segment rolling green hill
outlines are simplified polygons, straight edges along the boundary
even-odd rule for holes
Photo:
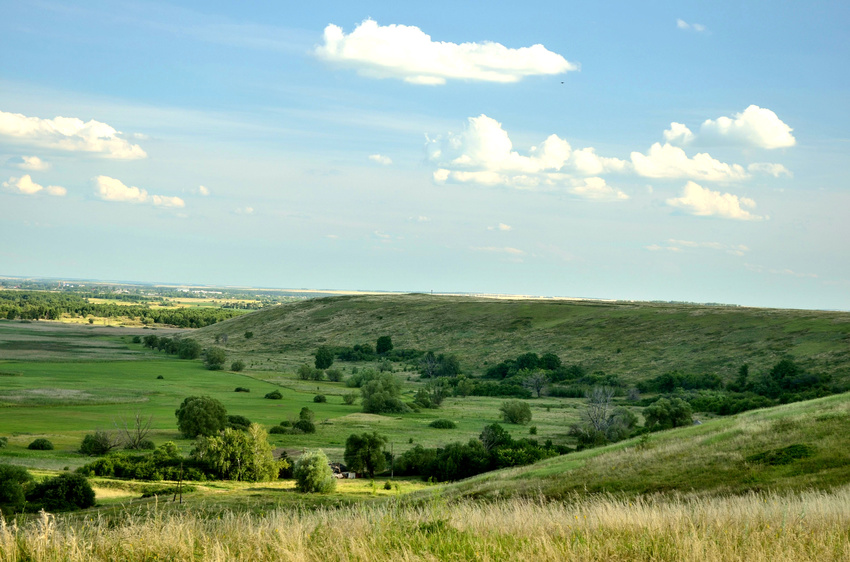
[[[620,493],[630,496],[660,493],[692,494],[698,496],[719,496],[757,491],[797,492],[809,489],[829,490],[850,484],[850,394],[845,394],[749,412],[692,426],[649,435],[608,446],[557,457],[526,466],[483,474],[455,484],[446,485],[439,493],[443,498],[503,498],[518,496],[564,499],[583,493]]]
[[[748,363],[755,372],[767,371],[780,357],[791,356],[801,367],[820,374],[831,374],[836,382],[850,383],[850,313],[678,304],[550,300],[514,300],[410,294],[349,296],[315,299],[255,312],[195,331],[193,336],[210,346],[217,336],[228,335],[226,347],[232,354],[273,354],[305,360],[320,345],[374,344],[378,336],[391,335],[396,348],[408,348],[458,354],[465,374],[481,374],[487,366],[528,351],[557,353],[566,364],[581,363],[587,370],[618,374],[625,381],[633,382],[673,370],[695,373],[716,373],[728,381],[743,363]],[[251,331],[255,336],[247,340],[242,334]]]

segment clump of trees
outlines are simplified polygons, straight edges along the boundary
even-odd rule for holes
[[[280,470],[274,459],[271,446],[268,442],[265,430],[257,424],[250,424],[246,431],[226,428],[221,434],[200,438],[191,453],[191,457],[207,464],[215,473],[217,478],[231,480],[255,482],[275,480]]]
[[[0,464],[0,513],[7,516],[25,509],[31,513],[43,509],[51,511],[68,511],[88,508],[95,505],[95,494],[87,479],[80,474],[64,473],[37,483],[25,468],[17,466]]]
[[[500,411],[505,422],[515,424],[525,424],[531,421],[532,417],[530,406],[526,402],[519,400],[509,400],[502,403],[500,407]]]
[[[580,412],[581,422],[571,426],[569,433],[577,440],[579,449],[589,448],[624,439],[634,434],[636,430],[638,419],[630,410],[622,407],[615,407],[613,401],[615,392],[613,388],[597,386],[586,393],[586,401],[585,408]]]
[[[344,459],[347,466],[351,471],[368,473],[370,478],[374,478],[375,473],[383,472],[387,465],[387,457],[384,452],[384,448],[388,441],[386,436],[380,435],[376,432],[371,433],[353,434],[346,439]]]
[[[204,366],[209,370],[222,370],[226,360],[226,353],[224,349],[219,347],[211,347],[204,351]]]
[[[184,399],[180,406],[175,412],[177,419],[177,426],[179,430],[185,437],[192,438],[215,435],[224,429],[227,423],[227,414],[225,406],[218,400],[208,396],[191,396]]]

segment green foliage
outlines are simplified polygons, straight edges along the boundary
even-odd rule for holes
[[[336,480],[329,465],[327,456],[320,450],[314,450],[303,453],[298,459],[294,467],[293,473],[296,483],[296,488],[299,492],[306,493],[331,493],[336,487]]]
[[[334,354],[330,347],[326,346],[320,346],[315,353],[315,365],[316,369],[323,370],[329,368],[333,364],[334,358]]]
[[[386,335],[378,338],[376,345],[375,350],[377,354],[381,355],[385,354],[393,349],[393,345],[391,337],[392,336]]]
[[[250,392],[250,389],[245,387],[236,387],[235,390],[235,392],[241,392],[246,393]]]
[[[450,420],[444,419],[438,419],[429,423],[429,427],[440,429],[454,429],[458,426],[456,423]]]
[[[314,396],[313,401],[315,403],[323,403],[327,402],[327,400],[326,396],[322,394],[319,394]]]
[[[9,515],[22,509],[25,503],[25,490],[29,487],[33,480],[32,476],[22,467],[4,464],[0,464],[0,514]]]
[[[225,350],[219,347],[212,347],[207,349],[204,355],[204,364],[207,369],[212,370],[219,370],[223,369],[223,366],[226,361],[226,354]]]
[[[303,433],[307,434],[311,434],[316,432],[316,428],[314,423],[310,420],[306,419],[300,419],[292,424],[293,429],[298,430]]]
[[[218,400],[208,396],[191,396],[184,399],[180,406],[175,412],[177,419],[177,427],[184,436],[191,438],[214,435],[226,427],[227,415],[225,406]]]
[[[32,509],[43,509],[49,511],[68,511],[87,508],[95,505],[95,494],[87,479],[80,474],[64,473],[53,478],[49,478],[36,484],[26,494],[26,501],[32,504]]]
[[[26,447],[31,450],[53,450],[54,446],[52,442],[45,438],[37,438]]]
[[[219,435],[200,439],[191,453],[192,457],[205,462],[213,468],[221,479],[256,482],[276,479],[279,470],[274,460],[271,447],[267,440],[267,435],[264,429],[257,424],[251,424],[246,432],[227,428]]]
[[[454,354],[441,354],[437,355],[430,351],[422,356],[420,360],[420,371],[421,376],[426,378],[445,377],[455,377],[461,373],[461,368],[459,360]]]
[[[253,338],[254,334],[252,331],[246,331],[244,334],[244,338],[246,339],[250,339]]]
[[[532,435],[537,435],[537,426],[530,426],[529,430],[529,434]]]
[[[407,406],[400,400],[400,383],[391,373],[379,373],[361,387],[362,407],[364,412],[377,414],[386,413],[403,413],[409,410]]]
[[[236,430],[244,431],[248,431],[248,430],[252,423],[247,417],[240,415],[227,415],[227,427]]]
[[[693,423],[691,406],[681,398],[660,398],[649,406],[644,409],[645,426],[652,431],[661,430],[690,425]]]
[[[90,456],[98,456],[105,455],[118,445],[106,431],[97,431],[93,434],[88,434],[84,436],[79,451],[82,454]]]
[[[530,422],[532,418],[532,415],[530,407],[527,403],[519,400],[509,400],[502,403],[500,407],[500,411],[504,420],[509,423],[516,424],[524,424]]]
[[[359,395],[355,392],[350,392],[348,393],[347,393],[342,396],[344,404],[349,405],[354,405]]]
[[[376,472],[382,472],[386,467],[386,458],[383,450],[388,441],[387,437],[374,432],[373,433],[353,434],[347,438],[344,455],[344,460],[349,469],[355,472],[363,472],[368,473],[370,478],[374,478]]]
[[[274,400],[281,400],[283,397],[282,393],[278,390],[274,390],[269,392],[264,395],[264,398]]]
[[[319,381],[324,379],[324,373],[321,369],[312,367],[306,364],[304,364],[299,367],[297,374],[298,378],[302,380],[315,380]]]
[[[8,442],[8,438],[6,437],[0,437],[0,449],[1,449],[7,446]]]
[[[300,409],[299,414],[299,420],[313,421],[315,418],[315,413],[309,408],[305,406]]]
[[[196,359],[200,356],[202,349],[200,344],[192,339],[186,338],[180,340],[177,349],[177,354],[180,359]]]
[[[230,370],[236,372],[240,372],[244,370],[246,366],[245,362],[241,360],[237,360],[231,363],[231,365]]]
[[[337,369],[327,369],[326,373],[328,380],[332,382],[340,382],[343,378],[343,374],[341,370]]]

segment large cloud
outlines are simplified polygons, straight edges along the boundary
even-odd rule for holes
[[[141,203],[151,203],[156,206],[171,207],[184,207],[185,203],[182,198],[156,195],[149,195],[147,191],[134,186],[128,186],[119,180],[106,176],[98,176],[95,180],[96,193],[103,201]]]
[[[3,187],[16,193],[27,195],[33,195],[43,190],[50,195],[57,196],[64,196],[67,192],[66,188],[60,186],[50,185],[45,188],[41,185],[33,181],[30,175],[27,174],[19,178],[10,177],[9,180],[3,183]]]
[[[56,117],[52,119],[44,119],[0,111],[0,137],[5,137],[36,146],[69,151],[97,153],[109,158],[122,159],[136,159],[148,156],[140,146],[132,144],[120,137],[120,133],[107,124],[93,120],[85,122],[78,118]]]
[[[577,65],[539,44],[517,49],[508,48],[498,43],[490,42],[457,44],[448,42],[436,42],[417,27],[401,25],[380,26],[375,21],[366,19],[347,36],[340,27],[332,24],[324,29],[324,44],[317,47],[316,54],[323,59],[355,68],[360,74],[378,78],[399,78],[413,84],[442,85],[449,79],[455,79],[510,83],[532,75],[555,75],[578,69]]]
[[[689,178],[710,181],[739,181],[749,177],[749,173],[740,165],[723,163],[713,158],[708,153],[698,153],[693,158],[689,158],[683,149],[667,143],[663,144],[655,143],[650,148],[649,152],[645,155],[639,152],[631,152],[631,158],[635,172],[640,176],[655,178]]]
[[[578,195],[597,199],[604,190],[604,181],[599,178],[577,179],[573,175],[585,176],[626,170],[628,163],[617,159],[598,156],[592,147],[573,151],[567,141],[552,134],[539,145],[530,148],[527,155],[523,155],[513,149],[513,145],[507,133],[499,122],[485,115],[469,118],[463,132],[451,133],[427,141],[426,147],[428,158],[437,168],[433,175],[436,182],[474,183],[489,186],[501,185],[521,189],[566,189]],[[623,193],[613,189],[614,198],[625,198]]]
[[[722,193],[704,188],[693,181],[689,181],[684,188],[682,196],[665,200],[668,205],[682,209],[690,214],[701,216],[716,216],[724,218],[742,220],[760,220],[764,217],[753,215],[742,207],[755,208],[755,202],[751,199],[737,196],[727,193]]]
[[[684,124],[673,122],[670,128],[664,132],[665,141],[679,145],[695,144],[702,145],[725,145],[748,146],[770,149],[790,147],[796,145],[796,138],[791,134],[793,129],[786,124],[771,110],[754,105],[750,105],[742,112],[729,117],[722,116],[715,120],[709,119],[703,122],[698,133],[694,133]]]

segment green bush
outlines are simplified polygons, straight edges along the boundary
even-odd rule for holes
[[[83,475],[72,473],[63,473],[56,477],[45,480],[35,485],[31,490],[26,493],[26,498],[34,507],[50,511],[66,511],[89,508],[95,505],[95,494],[87,479]]]
[[[177,347],[177,354],[180,359],[196,359],[200,356],[202,349],[199,343],[192,339],[187,338],[180,341]]]
[[[54,446],[51,441],[45,438],[37,438],[27,446],[28,449],[33,450],[53,450]]]
[[[429,425],[429,427],[440,429],[454,429],[457,427],[456,423],[450,420],[444,419],[438,419],[433,421]]]
[[[343,375],[342,371],[338,369],[327,369],[326,373],[328,380],[332,382],[338,382],[342,381]]]
[[[315,357],[315,365],[316,369],[321,370],[327,369],[333,364],[334,358],[334,352],[327,346],[320,346],[316,352]]]
[[[90,456],[100,456],[106,454],[116,446],[109,434],[104,431],[97,431],[93,434],[89,434],[85,435],[81,444],[79,451],[82,454]]]
[[[283,398],[283,397],[280,391],[276,390],[275,390],[265,394],[264,398],[268,399],[279,400]]]
[[[315,414],[312,410],[307,407],[302,407],[299,413],[299,419],[302,420],[313,421],[315,418]]]
[[[163,380],[164,378],[164,376],[162,375],[158,375],[157,378],[157,380]]]
[[[518,400],[509,400],[502,403],[500,410],[501,413],[505,422],[516,424],[524,424],[531,421],[532,415],[529,405],[525,402]]]
[[[336,488],[336,480],[329,465],[327,456],[320,450],[315,450],[306,452],[300,456],[294,467],[293,473],[296,483],[296,488],[299,492],[308,493],[330,493]]]
[[[327,402],[327,399],[325,395],[320,394],[315,396],[314,395],[313,401],[316,403],[323,403]]]
[[[138,442],[138,449],[143,450],[156,450],[156,445],[152,440],[148,439],[144,439]]]
[[[190,438],[194,438],[200,435],[208,436],[216,434],[226,427],[227,419],[226,407],[218,400],[207,396],[191,396],[184,399],[180,406],[175,412],[178,428],[183,435]]]
[[[302,431],[303,433],[307,433],[311,434],[316,432],[315,424],[311,420],[301,419],[293,424],[293,428]]]
[[[230,370],[236,372],[240,372],[244,370],[246,366],[243,360],[237,360],[233,362],[232,362]]]
[[[204,355],[204,364],[207,369],[212,370],[221,370],[226,360],[226,354],[225,350],[219,347],[212,347],[207,349]]]
[[[0,437],[0,448],[3,448],[7,446],[8,442],[8,438],[6,437]]]
[[[246,417],[241,415],[227,415],[227,427],[238,430],[243,431],[247,431],[250,426],[252,422]]]
[[[236,387],[235,392],[250,392],[250,389],[245,387]]]
[[[21,510],[25,504],[25,490],[31,483],[33,479],[26,469],[22,467],[12,465],[0,464],[0,513],[8,515]]]
[[[356,401],[358,396],[356,392],[350,392],[342,396],[344,404],[349,405],[353,405]]]
[[[290,432],[289,428],[278,425],[277,426],[273,426],[269,429],[268,433],[271,434],[287,434]]]

